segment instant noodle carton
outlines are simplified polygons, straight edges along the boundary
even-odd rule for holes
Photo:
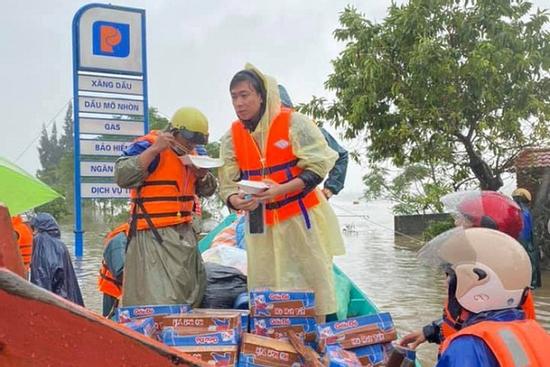
[[[314,318],[261,318],[255,317],[251,319],[250,326],[250,332],[257,335],[265,336],[277,339],[284,339],[288,338],[288,331],[291,330],[293,331],[306,342],[315,342],[316,338],[316,322]]]
[[[368,345],[391,342],[397,338],[397,335],[390,313],[380,313],[377,314],[352,318],[346,320],[333,322],[322,324],[317,326],[318,338],[318,343],[320,351],[324,352],[327,345],[337,345],[345,349],[350,349]]]
[[[362,365],[357,356],[351,351],[346,350],[339,347],[331,345],[326,348],[326,353],[323,359],[323,364],[328,367],[361,367]]]
[[[161,330],[160,320],[165,316],[170,315],[188,313],[191,309],[190,305],[180,304],[176,304],[172,305],[145,305],[135,306],[121,307],[116,310],[116,320],[120,323],[125,323],[144,318],[151,317],[154,321],[155,328],[153,337],[156,337]]]
[[[146,317],[148,318],[139,319],[125,323],[123,325],[146,336],[150,337],[154,337],[157,330],[156,328],[154,319],[151,317]]]
[[[223,314],[232,315],[238,314],[241,318],[241,326],[242,332],[248,332],[249,328],[249,324],[250,312],[249,310],[235,309],[216,309],[196,308],[190,312],[197,313],[203,313],[213,315],[211,314],[219,315]]]
[[[381,367],[385,366],[385,362],[387,361],[390,349],[390,344],[374,344],[350,350],[356,355],[360,362],[362,366],[367,367]]]
[[[208,313],[192,312],[185,314],[164,316],[160,318],[159,322],[160,328],[170,327],[174,329],[177,334],[184,335],[225,331],[236,330],[239,334],[241,331],[241,318],[240,314],[229,314],[225,312],[215,313]]]
[[[181,335],[176,332],[174,328],[164,328],[161,333],[161,341],[166,345],[179,347],[190,346],[217,346],[238,345],[240,340],[240,335],[237,329],[232,329],[225,331],[206,333],[185,335]]]
[[[137,306],[121,307],[116,310],[116,320],[120,323],[130,322],[135,319],[163,315],[180,314],[189,312],[192,308],[188,305],[182,304],[175,304],[173,305],[145,305]]]
[[[255,290],[250,292],[250,302],[251,316],[256,317],[311,317],[315,316],[315,297],[313,291],[283,291],[261,290]]]
[[[231,346],[179,346],[175,348],[191,355],[199,359],[214,367],[232,367],[236,366],[238,358],[238,346],[235,345]]]
[[[297,367],[302,365],[302,361],[300,356],[293,346],[287,341],[278,340],[266,337],[259,336],[247,333],[243,333],[239,361],[239,366],[247,367],[260,366],[269,366],[284,367],[288,366]]]

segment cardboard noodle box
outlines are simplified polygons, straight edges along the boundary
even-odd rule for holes
[[[175,347],[175,348],[191,355],[215,367],[232,367],[236,366],[238,358],[238,346],[187,346]]]
[[[244,333],[242,337],[239,365],[254,366],[271,366],[282,367],[291,366],[293,367],[302,365],[302,361],[300,356],[293,346],[288,342],[246,333]]]
[[[397,338],[396,332],[390,313],[380,313],[377,314],[352,318],[343,321],[339,321],[322,324],[317,326],[319,349],[324,352],[327,345],[337,345],[345,349],[350,349],[368,345],[391,342]]]
[[[116,320],[120,323],[129,322],[135,319],[160,315],[167,315],[187,313],[191,310],[191,306],[184,304],[175,304],[173,305],[145,305],[135,306],[121,307],[116,310]]]
[[[161,333],[161,337],[160,338],[163,343],[170,346],[199,346],[238,345],[240,339],[240,335],[237,329],[233,329],[226,331],[219,332],[184,335],[178,334],[174,328],[164,328]]]
[[[356,355],[360,362],[362,366],[367,367],[383,367],[387,360],[390,352],[391,344],[376,344],[362,347],[350,350]]]
[[[284,291],[262,290],[254,290],[250,292],[250,308],[252,317],[315,317],[315,296],[313,291]]]
[[[328,346],[326,350],[326,354],[323,359],[323,364],[328,367],[362,367],[361,363],[356,355],[351,351],[346,350],[341,348],[337,346]]]
[[[156,333],[157,329],[156,328],[154,319],[151,317],[139,319],[132,321],[123,324],[124,326],[129,328],[146,336],[150,337],[154,337]]]
[[[306,342],[314,342],[316,339],[316,322],[314,318],[258,318],[256,317],[251,319],[250,328],[251,333],[258,335],[265,336],[277,339],[287,339],[289,329],[295,332]]]
[[[223,312],[214,314],[215,313],[203,313],[195,312],[186,314],[163,316],[159,321],[160,328],[171,327],[176,329],[179,334],[226,331],[233,329],[241,330],[241,316],[238,314],[228,314]]]
[[[215,309],[197,308],[190,311],[194,313],[199,313],[221,315],[225,314],[229,315],[233,315],[238,314],[241,318],[241,328],[243,332],[248,332],[249,324],[250,312],[249,310],[233,309]]]

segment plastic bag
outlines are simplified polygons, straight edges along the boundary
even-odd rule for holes
[[[216,247],[211,248],[203,252],[202,257],[204,262],[209,262],[232,267],[237,268],[241,274],[247,275],[247,256],[246,251],[239,248],[228,246],[221,245]]]
[[[236,298],[242,293],[247,291],[247,277],[235,268],[214,263],[206,262],[205,265],[207,276],[207,285],[201,307],[205,308],[232,309]]]

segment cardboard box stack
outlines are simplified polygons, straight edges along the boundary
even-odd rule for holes
[[[153,318],[154,326],[149,336],[157,338],[161,330],[161,327],[158,322],[165,316],[169,315],[186,313],[190,311],[191,307],[189,305],[181,304],[177,304],[175,305],[146,305],[121,307],[116,310],[116,321],[132,328],[135,330],[143,333],[146,330],[137,326],[141,323],[137,321],[148,318]],[[137,322],[134,324],[130,323],[132,322]]]
[[[266,366],[283,367],[299,366],[303,365],[301,357],[292,345],[287,341],[264,337],[248,333],[244,333],[242,339],[238,367],[262,367]]]
[[[361,367],[362,365],[355,353],[346,350],[340,347],[333,345],[329,345],[331,346],[327,346],[325,355],[323,359],[323,364],[328,367]]]
[[[155,337],[157,331],[154,320],[151,316],[146,318],[138,319],[128,322],[123,325],[127,327],[148,337]]]
[[[255,290],[250,293],[250,305],[251,311],[250,332],[260,336],[270,337],[276,339],[287,339],[289,330],[294,330],[308,345],[314,345],[316,338],[315,305],[315,297],[313,291],[283,291],[261,290]]]
[[[391,342],[397,338],[397,334],[390,313],[380,313],[377,314],[352,318],[346,320],[333,322],[322,324],[317,326],[318,336],[318,343],[319,351],[326,353],[336,346],[354,353],[357,357],[363,366],[380,366],[387,362],[392,349]]]
[[[197,309],[185,314],[165,316],[158,322],[162,328],[161,337],[162,342],[199,358],[205,362],[214,366],[232,367],[236,365],[238,360],[238,348],[241,337],[241,312],[232,312],[225,310],[203,310]]]

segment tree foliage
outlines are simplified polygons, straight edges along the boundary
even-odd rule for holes
[[[404,169],[405,176],[413,169],[434,167],[437,174],[443,176],[432,182],[441,192],[477,182],[482,189],[496,190],[502,186],[502,174],[510,169],[514,158],[523,148],[547,144],[549,140],[550,94],[550,41],[547,12],[533,9],[530,2],[503,0],[412,0],[403,5],[392,4],[384,21],[375,25],[352,7],[345,8],[340,17],[341,27],[334,32],[335,39],[346,43],[345,48],[333,62],[333,70],[324,85],[336,95],[333,101],[315,97],[308,104],[301,106],[302,111],[327,120],[345,131],[345,137],[364,139],[366,153],[375,175],[382,173],[376,168],[382,161]],[[388,178],[366,178],[378,186]],[[421,174],[421,183],[431,176]]]

